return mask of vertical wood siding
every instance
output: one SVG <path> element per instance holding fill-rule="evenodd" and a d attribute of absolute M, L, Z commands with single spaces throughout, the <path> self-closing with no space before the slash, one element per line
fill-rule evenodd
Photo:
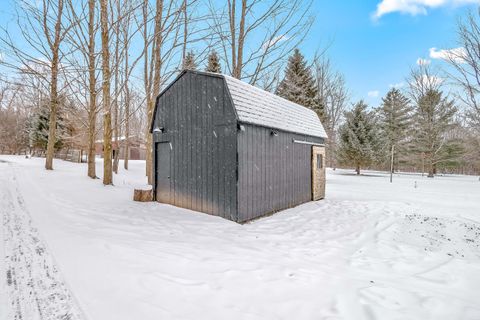
<path fill-rule="evenodd" d="M 244 130 L 238 132 L 236 114 L 224 79 L 209 75 L 187 72 L 175 81 L 157 100 L 157 108 L 154 121 L 154 127 L 165 127 L 165 133 L 154 133 L 154 143 L 167 142 L 171 145 L 170 172 L 170 204 L 223 217 L 238 222 L 244 222 L 277 211 L 310 201 L 312 196 L 311 165 L 311 145 L 294 143 L 293 139 L 323 144 L 323 139 L 277 130 L 278 136 L 273 136 L 270 128 L 242 123 Z M 154 173 L 163 164 L 154 158 Z"/>
<path fill-rule="evenodd" d="M 223 79 L 194 73 L 186 73 L 175 82 L 158 100 L 154 126 L 164 127 L 166 132 L 154 134 L 154 142 L 169 141 L 172 147 L 171 154 L 170 204 L 177 206 L 220 216 L 237 222 L 236 157 L 237 142 L 236 133 L 237 129 L 235 113 L 229 99 L 228 93 Z M 162 166 L 154 159 L 155 166 Z"/>
<path fill-rule="evenodd" d="M 279 131 L 277 136 L 271 135 L 272 129 L 244 124 L 245 131 L 239 131 L 237 136 L 238 142 L 239 173 L 238 186 L 238 221 L 243 222 L 280 210 L 291 207 L 311 200 L 311 145 L 293 143 L 292 139 L 319 143 L 323 143 L 323 139 Z"/>

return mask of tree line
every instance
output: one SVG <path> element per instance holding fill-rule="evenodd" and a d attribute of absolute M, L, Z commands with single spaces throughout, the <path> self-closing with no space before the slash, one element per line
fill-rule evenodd
<path fill-rule="evenodd" d="M 353 164 L 358 175 L 362 167 L 385 169 L 395 171 L 401 169 L 408 171 L 427 172 L 429 177 L 433 177 L 439 169 L 446 172 L 459 172 L 455 169 L 463 169 L 463 173 L 472 169 L 462 156 L 467 153 L 468 138 L 474 138 L 473 132 L 468 132 L 466 127 L 462 127 L 459 112 L 454 103 L 433 81 L 427 85 L 423 82 L 428 81 L 424 73 L 420 72 L 420 77 L 414 77 L 411 84 L 412 90 L 410 99 L 397 88 L 392 88 L 383 99 L 380 107 L 371 110 L 363 101 L 357 102 L 352 109 L 345 114 L 345 122 L 339 130 L 340 142 L 338 157 L 342 164 Z M 465 129 L 462 135 L 457 134 Z"/>
<path fill-rule="evenodd" d="M 471 12 L 464 20 L 459 22 L 457 29 L 459 49 L 449 50 L 445 56 L 446 68 L 442 72 L 434 70 L 429 64 L 421 60 L 418 66 L 412 69 L 406 80 L 407 86 L 403 89 L 392 87 L 382 100 L 381 106 L 376 107 L 368 106 L 362 99 L 346 110 L 349 95 L 341 75 L 332 76 L 329 62 L 315 57 L 313 62 L 308 64 L 297 48 L 290 57 L 283 78 L 276 89 L 276 94 L 316 111 L 327 130 L 329 137 L 327 141 L 327 164 L 335 169 L 337 165 L 354 168 L 359 175 L 362 168 L 385 170 L 393 172 L 400 170 L 426 173 L 428 177 L 434 177 L 438 172 L 449 173 L 480 174 L 480 108 L 478 103 L 480 91 L 480 26 L 478 16 Z"/>
<path fill-rule="evenodd" d="M 313 62 L 309 64 L 297 48 L 289 59 L 282 79 L 276 89 L 275 93 L 289 100 L 314 110 L 322 121 L 329 136 L 327 143 L 327 164 L 335 169 L 337 165 L 348 167 L 354 167 L 357 174 L 361 174 L 361 168 L 395 171 L 401 170 L 426 173 L 428 177 L 432 177 L 440 171 L 446 173 L 478 174 L 480 170 L 480 124 L 476 105 L 461 104 L 458 94 L 446 92 L 446 79 L 442 77 L 427 64 L 421 64 L 412 70 L 406 81 L 408 85 L 403 89 L 392 87 L 382 99 L 381 105 L 377 107 L 368 106 L 363 100 L 356 102 L 347 111 L 348 92 L 343 84 L 341 76 L 322 76 L 325 72 L 329 72 L 329 63 L 315 57 Z M 466 63 L 462 61 L 461 68 L 472 68 Z"/>
<path fill-rule="evenodd" d="M 480 134 L 479 107 L 473 102 L 480 86 L 471 82 L 475 76 L 479 55 L 476 61 L 469 63 L 465 54 L 460 57 L 454 50 L 455 57 L 447 56 L 447 61 L 455 71 L 470 75 L 458 81 L 456 73 L 445 73 L 444 77 L 432 70 L 428 64 L 422 63 L 416 68 L 412 70 L 407 80 L 408 87 L 403 91 L 393 87 L 382 99 L 381 107 L 369 108 L 363 100 L 355 103 L 352 109 L 345 113 L 345 121 L 339 129 L 339 150 L 337 155 L 341 165 L 354 166 L 358 175 L 362 167 L 395 171 L 400 170 L 426 173 L 428 177 L 434 177 L 439 171 L 445 173 L 480 174 Z M 476 20 L 469 16 L 470 30 L 479 30 Z M 465 48 L 473 41 L 471 32 L 467 40 L 460 38 Z M 459 34 L 466 36 L 465 25 L 460 23 Z M 445 89 L 449 85 L 460 89 L 453 93 Z M 480 48 L 478 41 L 475 49 Z"/>
<path fill-rule="evenodd" d="M 66 146 L 79 147 L 86 150 L 89 177 L 96 178 L 95 157 L 95 144 L 102 140 L 104 161 L 103 184 L 112 184 L 112 174 L 118 172 L 119 152 L 112 154 L 112 145 L 122 143 L 128 151 L 129 136 L 135 135 L 144 138 L 146 146 L 151 146 L 152 138 L 147 129 L 152 117 L 155 100 L 161 89 L 173 79 L 182 69 L 196 67 L 198 62 L 210 59 L 208 69 L 214 72 L 222 72 L 269 90 L 274 87 L 286 55 L 301 43 L 312 25 L 311 1 L 293 0 L 275 0 L 268 2 L 245 0 L 216 1 L 190 0 L 48 0 L 42 1 L 16 0 L 11 24 L 2 27 L 0 38 L 1 90 L 0 124 L 2 137 L 1 152 L 17 153 L 34 151 L 45 156 L 45 169 L 53 169 L 53 160 L 59 149 Z M 152 177 L 151 148 L 147 147 L 146 174 L 150 183 Z M 128 168 L 128 158 L 123 164 Z"/>
<path fill-rule="evenodd" d="M 477 14 L 471 13 L 458 26 L 458 41 L 462 50 L 452 51 L 446 60 L 450 67 L 441 76 L 423 64 L 411 72 L 406 88 L 392 88 L 382 100 L 381 106 L 367 106 L 362 100 L 350 105 L 350 95 L 344 76 L 336 70 L 325 52 L 319 52 L 308 62 L 299 49 L 314 20 L 310 1 L 294 0 L 274 0 L 267 2 L 248 0 L 231 0 L 224 2 L 201 0 L 48 0 L 42 1 L 16 0 L 16 12 L 12 18 L 13 24 L 3 27 L 0 37 L 0 152 L 18 153 L 27 152 L 45 156 L 45 169 L 53 169 L 54 155 L 65 148 L 79 148 L 86 151 L 88 177 L 96 178 L 95 145 L 101 142 L 104 161 L 103 184 L 113 184 L 113 174 L 119 171 L 119 152 L 112 153 L 112 144 L 128 150 L 130 136 L 142 137 L 147 147 L 145 176 L 152 182 L 152 138 L 148 130 L 156 98 L 163 87 L 184 69 L 200 69 L 212 72 L 225 73 L 312 109 L 318 114 L 327 132 L 327 164 L 332 167 L 351 166 L 359 173 L 362 168 L 426 171 L 432 177 L 438 170 L 465 173 L 478 173 L 480 169 L 480 108 L 477 101 L 480 90 L 480 28 Z M 128 170 L 128 151 L 123 166 Z"/>

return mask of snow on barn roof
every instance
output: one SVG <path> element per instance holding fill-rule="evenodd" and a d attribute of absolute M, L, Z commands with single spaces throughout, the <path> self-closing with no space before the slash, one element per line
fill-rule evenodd
<path fill-rule="evenodd" d="M 222 75 L 226 81 L 233 103 L 238 115 L 239 121 L 296 133 L 325 138 L 327 135 L 316 113 L 312 110 L 251 85 L 232 77 L 226 75 Z"/>

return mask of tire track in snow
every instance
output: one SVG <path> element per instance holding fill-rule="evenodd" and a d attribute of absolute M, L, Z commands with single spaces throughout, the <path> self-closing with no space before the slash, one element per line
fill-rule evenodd
<path fill-rule="evenodd" d="M 15 180 L 15 176 L 6 172 L 12 170 L 10 165 L 0 172 L 0 213 L 2 217 L 5 259 L 5 264 L 8 302 L 10 306 L 12 320 L 58 320 L 78 320 L 85 319 L 63 280 L 59 271 L 45 245 L 40 238 L 38 231 L 33 225 L 31 218 Z"/>

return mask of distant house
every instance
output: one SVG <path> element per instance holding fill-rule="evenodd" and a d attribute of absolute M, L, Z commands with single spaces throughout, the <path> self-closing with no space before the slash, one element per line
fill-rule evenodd
<path fill-rule="evenodd" d="M 324 143 L 327 136 L 316 112 L 228 76 L 195 71 L 183 71 L 157 98 L 151 129 L 153 136 L 154 195 L 157 201 L 222 217 L 237 222 L 243 222 L 309 201 L 324 198 L 325 192 Z"/>
<path fill-rule="evenodd" d="M 146 148 L 144 140 L 138 137 L 134 136 L 130 136 L 128 139 L 129 145 L 129 160 L 146 160 Z M 117 152 L 120 152 L 119 157 L 121 159 L 125 159 L 125 155 L 126 137 L 122 136 L 117 139 L 117 143 L 112 137 L 112 157 L 114 157 Z M 96 140 L 95 145 L 96 155 L 103 158 L 103 140 Z"/>

